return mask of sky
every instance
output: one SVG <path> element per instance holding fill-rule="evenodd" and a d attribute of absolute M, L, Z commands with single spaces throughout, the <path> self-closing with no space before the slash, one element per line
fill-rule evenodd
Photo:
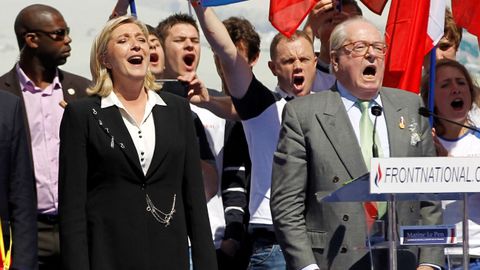
<path fill-rule="evenodd" d="M 104 24 L 116 3 L 116 0 L 84 0 L 80 1 L 68 0 L 48 0 L 38 1 L 16 0 L 2 0 L 2 16 L 0 16 L 0 58 L 0 74 L 4 73 L 11 69 L 18 58 L 18 48 L 13 28 L 13 24 L 16 16 L 21 9 L 31 4 L 38 3 L 49 5 L 54 7 L 60 11 L 71 29 L 72 47 L 72 53 L 67 62 L 62 68 L 68 71 L 90 78 L 89 61 L 90 47 L 95 36 Z M 251 21 L 259 32 L 262 40 L 260 59 L 253 71 L 269 88 L 274 89 L 276 82 L 267 65 L 269 57 L 269 42 L 276 32 L 268 20 L 269 0 L 249 0 L 244 2 L 214 8 L 221 20 L 232 16 L 241 16 Z M 155 26 L 164 18 L 175 12 L 189 13 L 189 8 L 186 0 L 136 0 L 138 18 L 144 22 Z M 198 72 L 200 78 L 204 81 L 209 88 L 220 89 L 221 85 L 215 70 L 211 51 L 205 39 L 201 37 L 202 50 Z M 377 22 L 384 24 L 385 19 L 374 15 Z"/>
<path fill-rule="evenodd" d="M 90 78 L 89 65 L 90 48 L 93 40 L 104 24 L 116 3 L 116 0 L 43 0 L 38 1 L 18 0 L 2 0 L 2 16 L 0 16 L 0 59 L 0 75 L 11 69 L 18 58 L 18 48 L 13 28 L 13 24 L 16 16 L 21 9 L 31 4 L 38 3 L 49 5 L 54 7 L 60 11 L 71 29 L 72 47 L 72 53 L 67 62 L 62 68 L 68 71 Z M 215 10 L 220 19 L 225 19 L 231 16 L 241 16 L 251 21 L 260 35 L 262 41 L 261 46 L 262 48 L 259 61 L 253 71 L 262 81 L 267 86 L 274 90 L 276 82 L 267 65 L 269 58 L 269 42 L 277 32 L 268 21 L 269 0 L 249 0 L 244 2 L 221 7 L 216 7 Z M 144 22 L 153 26 L 171 14 L 177 12 L 189 13 L 189 8 L 186 0 L 136 0 L 138 18 Z M 209 88 L 220 89 L 221 84 L 215 70 L 211 51 L 205 38 L 201 37 L 202 50 L 198 72 L 199 76 Z M 388 13 L 389 4 L 385 9 L 383 16 L 379 16 L 369 11 L 360 3 L 366 17 L 376 24 L 378 28 L 383 31 Z M 319 47 L 318 41 L 314 46 Z"/>

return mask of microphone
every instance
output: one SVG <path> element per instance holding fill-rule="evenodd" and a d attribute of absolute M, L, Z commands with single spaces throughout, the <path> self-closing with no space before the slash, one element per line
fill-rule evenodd
<path fill-rule="evenodd" d="M 464 127 L 473 131 L 476 132 L 480 133 L 480 129 L 478 129 L 475 127 L 469 125 L 465 125 L 461 123 L 455 121 L 439 116 L 428 109 L 424 107 L 420 107 L 418 111 L 418 112 L 421 116 L 428 117 L 432 116 L 433 117 L 440 120 L 444 120 L 445 121 L 459 126 Z"/>
<path fill-rule="evenodd" d="M 379 116 L 381 116 L 382 112 L 382 107 L 378 106 L 379 105 L 375 105 L 371 107 L 371 113 L 375 116 L 372 135 L 373 136 L 372 141 L 372 157 L 375 158 L 379 157 L 378 154 L 378 149 L 377 145 L 375 141 L 376 128 L 377 118 Z"/>

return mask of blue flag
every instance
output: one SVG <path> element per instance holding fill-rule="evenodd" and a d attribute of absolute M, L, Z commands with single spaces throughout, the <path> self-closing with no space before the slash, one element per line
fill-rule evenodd
<path fill-rule="evenodd" d="M 201 0 L 201 5 L 205 7 L 212 6 L 217 6 L 226 5 L 239 2 L 245 1 L 247 0 Z"/>

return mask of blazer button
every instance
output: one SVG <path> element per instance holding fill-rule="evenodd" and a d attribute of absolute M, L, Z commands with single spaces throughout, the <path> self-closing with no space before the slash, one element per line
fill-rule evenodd
<path fill-rule="evenodd" d="M 144 190 L 146 188 L 146 184 L 144 183 L 141 184 L 141 189 Z"/>
<path fill-rule="evenodd" d="M 339 178 L 340 177 L 337 176 L 333 177 L 333 178 L 332 182 L 335 183 L 339 182 Z"/>
<path fill-rule="evenodd" d="M 342 219 L 344 220 L 342 221 L 348 221 L 349 220 L 349 216 L 348 215 L 344 215 Z"/>
<path fill-rule="evenodd" d="M 340 252 L 341 253 L 347 253 L 348 250 L 346 246 L 342 246 L 344 247 L 341 247 Z"/>

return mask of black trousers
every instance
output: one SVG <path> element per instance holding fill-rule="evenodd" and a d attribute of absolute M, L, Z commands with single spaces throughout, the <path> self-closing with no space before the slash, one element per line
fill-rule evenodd
<path fill-rule="evenodd" d="M 58 219 L 54 217 L 47 217 L 40 215 L 37 222 L 38 230 L 38 252 L 39 270 L 61 270 L 60 250 L 59 235 L 59 230 Z"/>

